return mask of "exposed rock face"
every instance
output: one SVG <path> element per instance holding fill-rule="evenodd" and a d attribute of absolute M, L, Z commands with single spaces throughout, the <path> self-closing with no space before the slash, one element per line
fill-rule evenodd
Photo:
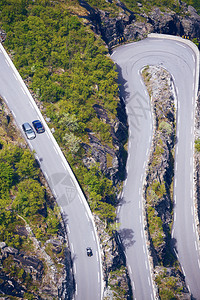
<path fill-rule="evenodd" d="M 183 12 L 181 15 L 179 15 L 173 11 L 168 10 L 163 12 L 158 8 L 154 7 L 148 15 L 144 13 L 136 14 L 132 11 L 128 10 L 123 3 L 119 1 L 119 6 L 124 10 L 119 16 L 114 18 L 110 17 L 108 12 L 96 9 L 94 9 L 85 2 L 87 1 L 79 1 L 80 4 L 88 10 L 88 19 L 93 29 L 97 34 L 101 34 L 102 37 L 110 49 L 111 48 L 118 43 L 120 38 L 123 38 L 125 40 L 137 40 L 146 37 L 148 33 L 158 33 L 174 35 L 180 35 L 178 36 L 186 35 L 190 37 L 191 39 L 196 38 L 200 41 L 200 17 L 192 6 L 187 6 L 183 2 L 180 6 Z M 140 18 L 143 21 L 139 21 Z"/>
<path fill-rule="evenodd" d="M 63 254 L 60 261 L 60 270 L 59 274 L 56 266 L 47 254 L 44 249 L 33 250 L 33 254 L 29 254 L 12 247 L 7 247 L 6 242 L 0 242 L 0 295 L 9 295 L 15 297 L 24 298 L 25 292 L 34 295 L 34 299 L 50 299 L 55 298 L 66 299 L 66 288 L 64 288 L 63 284 L 66 278 L 66 273 L 64 269 L 64 265 Z M 51 248 L 58 257 L 64 243 L 58 239 L 52 241 L 50 240 L 45 243 L 51 244 Z M 30 287 L 30 284 L 33 288 L 33 291 Z M 51 263 L 51 266 L 48 264 Z"/>
<path fill-rule="evenodd" d="M 104 299 L 119 299 L 123 300 L 132 299 L 132 292 L 130 283 L 130 279 L 127 271 L 125 267 L 126 265 L 126 259 L 124 254 L 124 250 L 119 236 L 117 232 L 113 231 L 112 235 L 108 234 L 104 229 L 104 225 L 100 219 L 95 215 L 95 222 L 98 232 L 101 246 L 102 250 L 102 255 L 103 275 L 105 283 L 104 294 Z"/>
<path fill-rule="evenodd" d="M 82 143 L 82 147 L 86 150 L 86 153 L 91 153 L 89 157 L 85 157 L 83 161 L 86 167 L 89 168 L 92 164 L 96 162 L 100 164 L 101 169 L 107 177 L 109 177 L 115 184 L 120 180 L 124 180 L 125 176 L 126 154 L 123 145 L 127 141 L 128 135 L 128 128 L 126 115 L 125 111 L 125 107 L 123 101 L 121 100 L 118 106 L 117 113 L 117 117 L 115 120 L 111 120 L 106 111 L 103 107 L 97 104 L 94 105 L 94 109 L 96 113 L 97 117 L 105 123 L 110 125 L 111 131 L 112 142 L 114 147 L 112 149 L 107 145 L 103 145 L 96 135 L 94 135 L 93 132 L 88 132 L 89 141 L 89 145 Z M 108 161 L 108 157 L 110 157 L 110 162 Z"/>
<path fill-rule="evenodd" d="M 175 117 L 176 113 L 175 108 L 175 102 L 176 100 L 171 75 L 165 70 L 159 66 L 152 66 L 145 68 L 143 73 L 143 77 L 149 93 L 151 97 L 152 108 L 154 117 L 154 133 L 153 142 L 148 167 L 146 174 L 145 194 L 149 235 L 151 243 L 151 252 L 154 259 L 154 265 L 155 279 L 160 290 L 165 286 L 165 279 L 169 277 L 176 287 L 173 292 L 175 296 L 179 297 L 175 290 L 182 287 L 182 293 L 179 299 L 190 299 L 190 297 L 184 280 L 184 276 L 182 272 L 175 254 L 172 249 L 172 243 L 170 229 L 170 224 L 172 223 L 173 201 L 173 189 L 172 182 L 173 184 L 174 162 L 173 155 L 175 143 Z M 157 219 L 158 221 L 156 226 Z"/>
<path fill-rule="evenodd" d="M 154 135 L 152 149 L 149 161 L 145 189 L 145 193 L 147 201 L 147 205 L 149 205 L 155 209 L 156 215 L 160 217 L 162 221 L 163 233 L 165 235 L 163 243 L 160 243 L 155 249 L 158 260 L 164 260 L 165 258 L 166 248 L 168 243 L 167 240 L 170 232 L 169 225 L 172 221 L 172 201 L 170 192 L 170 188 L 173 178 L 173 157 L 172 152 L 175 142 L 175 117 L 174 100 L 172 80 L 170 74 L 160 67 L 150 66 L 144 73 L 147 79 L 146 82 L 148 82 L 147 88 L 151 96 L 152 104 L 152 108 L 154 115 Z M 160 191 L 160 184 L 163 184 L 163 192 Z M 154 188 L 154 184 L 158 184 L 158 188 Z"/>

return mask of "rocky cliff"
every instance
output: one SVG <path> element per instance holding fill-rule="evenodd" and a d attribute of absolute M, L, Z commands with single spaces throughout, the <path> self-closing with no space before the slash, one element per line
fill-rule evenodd
<path fill-rule="evenodd" d="M 133 41 L 145 38 L 150 33 L 158 33 L 183 36 L 184 35 L 191 39 L 195 38 L 200 42 L 200 17 L 192 6 L 187 6 L 184 2 L 180 2 L 180 14 L 166 8 L 165 11 L 161 11 L 161 9 L 153 6 L 151 11 L 146 13 L 142 8 L 140 3 L 140 13 L 129 10 L 121 1 L 117 1 L 121 9 L 120 13 L 116 17 L 112 17 L 108 11 L 96 9 L 87 4 L 87 1 L 79 1 L 80 5 L 84 7 L 88 12 L 87 18 L 88 22 L 96 33 L 101 35 L 106 44 L 111 48 L 123 41 Z"/>
<path fill-rule="evenodd" d="M 74 290 L 74 285 L 71 264 L 71 258 L 65 228 L 59 211 L 56 207 L 56 203 L 43 175 L 40 173 L 38 180 L 46 189 L 44 209 L 40 211 L 35 217 L 35 221 L 28 217 L 18 213 L 13 210 L 11 203 L 15 197 L 14 188 L 9 195 L 10 203 L 7 206 L 1 193 L 0 218 L 0 299 L 72 299 Z M 10 146 L 9 150 L 15 147 L 25 150 L 27 146 L 19 131 L 15 125 L 12 115 L 6 105 L 0 99 L 0 151 L 3 151 L 5 146 Z M 47 212 L 52 211 L 52 217 L 58 225 L 58 230 L 55 232 L 49 232 L 44 239 L 39 235 L 37 235 L 37 229 L 46 228 L 50 227 L 47 221 Z M 1 164 L 4 158 L 1 152 L 0 159 Z M 9 220 L 9 215 L 13 215 L 13 219 Z M 43 214 L 45 216 L 43 221 Z"/>
<path fill-rule="evenodd" d="M 174 164 L 174 151 L 176 139 L 175 131 L 176 121 L 176 99 L 173 82 L 170 74 L 164 69 L 159 66 L 151 66 L 145 68 L 143 72 L 143 77 L 151 99 L 152 110 L 154 118 L 154 134 L 149 162 L 146 172 L 146 181 L 144 189 L 144 193 L 146 202 L 146 215 L 148 227 L 148 232 L 151 245 L 151 253 L 154 260 L 154 264 L 155 280 L 158 286 L 160 296 L 167 295 L 169 299 L 183 297 L 182 299 L 189 299 L 190 297 L 185 283 L 184 276 L 173 248 L 173 240 L 171 237 L 171 227 L 173 220 L 173 186 Z"/>

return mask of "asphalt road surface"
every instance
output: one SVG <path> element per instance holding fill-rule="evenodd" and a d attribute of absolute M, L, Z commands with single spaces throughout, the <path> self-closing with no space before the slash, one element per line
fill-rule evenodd
<path fill-rule="evenodd" d="M 158 65 L 162 66 L 168 70 L 172 76 L 176 87 L 177 103 L 177 140 L 175 160 L 174 195 L 174 223 L 172 232 L 178 257 L 186 277 L 186 282 L 192 294 L 195 299 L 200 299 L 200 264 L 194 218 L 193 165 L 194 137 L 194 114 L 196 94 L 195 91 L 198 76 L 196 68 L 196 58 L 195 54 L 191 48 L 180 40 L 176 40 L 151 38 L 148 38 L 142 41 L 121 46 L 115 49 L 111 57 L 116 64 L 119 73 L 120 93 L 126 103 L 129 125 L 129 137 L 127 171 L 127 178 L 124 186 L 121 205 L 118 208 L 119 221 L 121 224 L 120 233 L 125 249 L 130 278 L 131 278 L 134 297 L 136 299 L 153 299 L 154 295 L 149 265 L 146 243 L 143 226 L 143 213 L 142 190 L 146 164 L 147 164 L 152 138 L 152 116 L 149 97 L 144 84 L 140 75 L 141 70 L 144 66 L 151 65 Z"/>
<path fill-rule="evenodd" d="M 44 124 L 46 129 L 45 133 L 36 136 L 34 140 L 28 141 L 30 148 L 36 151 L 36 157 L 62 211 L 67 231 L 73 262 L 73 269 L 75 280 L 75 291 L 74 298 L 81 300 L 88 300 L 101 299 L 102 287 L 101 264 L 98 241 L 97 240 L 94 225 L 91 218 L 91 214 L 88 207 L 84 203 L 83 196 L 74 178 L 69 171 L 65 160 L 60 150 L 50 132 L 46 124 Z M 0 93 L 10 109 L 15 119 L 18 126 L 22 130 L 21 126 L 25 121 L 31 124 L 34 119 L 41 119 L 41 115 L 30 96 L 29 92 L 23 84 L 19 75 L 6 55 L 1 47 L 0 50 Z M 89 245 L 93 251 L 93 257 L 88 257 L 86 253 L 86 249 Z"/>

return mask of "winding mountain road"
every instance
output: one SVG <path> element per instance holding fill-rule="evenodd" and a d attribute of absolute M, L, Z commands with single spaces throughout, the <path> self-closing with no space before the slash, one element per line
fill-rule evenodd
<path fill-rule="evenodd" d="M 92 215 L 77 181 L 53 136 L 29 92 L 16 69 L 9 58 L 2 45 L 0 43 L 0 95 L 7 104 L 13 115 L 18 126 L 22 130 L 21 126 L 25 121 L 30 123 L 36 119 L 41 119 L 45 127 L 45 133 L 36 136 L 34 140 L 28 141 L 30 148 L 35 151 L 35 156 L 39 163 L 42 171 L 61 209 L 67 231 L 70 246 L 73 268 L 73 272 L 75 281 L 73 288 L 73 283 L 69 284 L 69 278 L 66 278 L 68 289 L 68 293 L 72 295 L 75 290 L 74 299 L 79 300 L 88 300 L 101 299 L 103 287 L 102 280 L 101 258 L 100 254 L 99 245 Z M 88 257 L 86 253 L 86 249 L 89 245 L 93 251 L 93 257 Z"/>
<path fill-rule="evenodd" d="M 172 233 L 173 238 L 176 242 L 175 248 L 184 273 L 186 277 L 186 282 L 191 293 L 195 299 L 200 299 L 200 260 L 194 215 L 194 176 L 193 158 L 194 148 L 194 136 L 195 104 L 197 93 L 199 74 L 199 54 L 191 42 L 186 42 L 182 39 L 170 36 L 159 36 L 154 35 L 142 41 L 121 46 L 115 49 L 111 57 L 116 64 L 119 75 L 120 93 L 126 104 L 129 123 L 129 137 L 127 171 L 127 178 L 124 186 L 121 205 L 118 208 L 118 217 L 121 224 L 120 233 L 125 249 L 129 273 L 132 283 L 133 292 L 135 299 L 155 299 L 149 262 L 143 223 L 143 206 L 142 191 L 146 165 L 148 161 L 149 154 L 152 138 L 152 116 L 149 97 L 141 77 L 140 72 L 143 67 L 149 65 L 158 65 L 162 66 L 168 70 L 172 76 L 176 88 L 177 104 L 177 140 L 175 160 L 174 193 L 174 223 Z"/>

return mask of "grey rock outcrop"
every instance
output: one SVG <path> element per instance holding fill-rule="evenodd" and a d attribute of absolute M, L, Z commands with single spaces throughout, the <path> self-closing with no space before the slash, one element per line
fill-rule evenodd
<path fill-rule="evenodd" d="M 82 147 L 86 150 L 86 155 L 83 162 L 88 169 L 93 163 L 99 163 L 102 170 L 106 176 L 112 180 L 115 185 L 119 180 L 124 180 L 125 176 L 126 155 L 123 144 L 127 141 L 128 135 L 128 128 L 126 116 L 124 103 L 121 99 L 117 109 L 117 117 L 113 120 L 109 117 L 106 110 L 101 106 L 97 104 L 94 105 L 94 109 L 98 118 L 99 119 L 110 126 L 110 130 L 112 142 L 112 148 L 105 144 L 102 144 L 99 138 L 90 131 L 88 133 L 89 144 L 82 143 Z"/>
<path fill-rule="evenodd" d="M 146 37 L 150 33 L 158 33 L 183 36 L 184 34 L 191 39 L 196 38 L 200 42 L 200 17 L 192 6 L 188 6 L 184 3 L 180 2 L 180 9 L 183 13 L 179 14 L 174 11 L 167 9 L 164 11 L 157 7 L 153 7 L 151 12 L 147 14 L 141 11 L 141 13 L 136 13 L 127 9 L 125 5 L 120 1 L 117 2 L 122 11 L 117 17 L 110 17 L 109 12 L 95 9 L 88 5 L 86 1 L 79 1 L 80 5 L 87 9 L 88 13 L 87 19 L 94 31 L 98 34 L 100 34 L 108 46 L 108 48 L 111 48 L 119 43 L 121 38 L 122 41 L 128 41 L 142 39 Z"/>

